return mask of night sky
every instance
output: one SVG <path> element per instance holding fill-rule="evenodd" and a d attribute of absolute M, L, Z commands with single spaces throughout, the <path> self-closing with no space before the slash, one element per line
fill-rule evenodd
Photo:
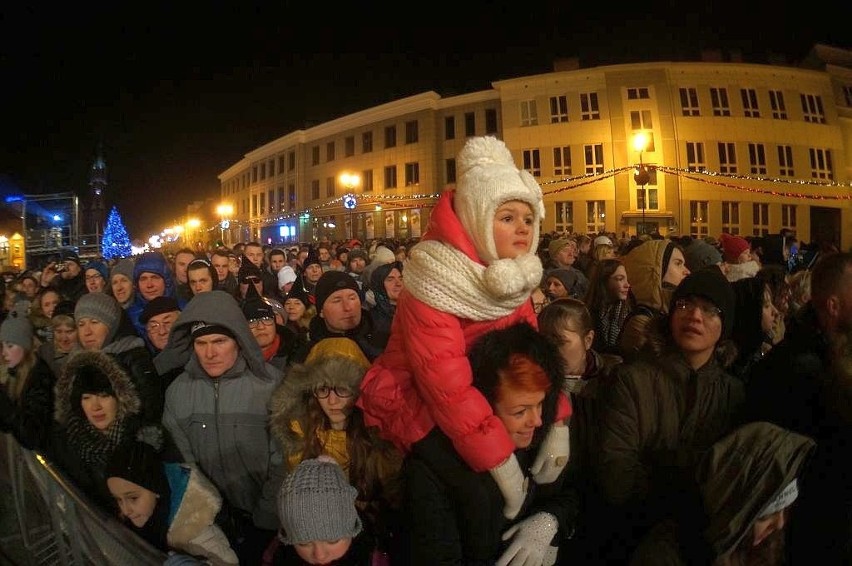
<path fill-rule="evenodd" d="M 99 142 L 103 143 L 110 183 L 106 193 L 106 206 L 117 205 L 133 238 L 143 238 L 180 217 L 189 201 L 219 194 L 217 175 L 255 148 L 290 132 L 399 98 L 431 90 L 447 96 L 489 88 L 491 81 L 550 71 L 554 57 L 578 56 L 584 66 L 634 61 L 690 59 L 702 48 L 732 48 L 757 57 L 771 51 L 797 61 L 818 41 L 852 49 L 852 40 L 837 10 L 842 3 L 810 2 L 799 7 L 777 2 L 705 2 L 631 3 L 630 11 L 600 2 L 542 2 L 397 3 L 365 17 L 373 3 L 359 2 L 340 8 L 324 2 L 322 12 L 313 13 L 284 1 L 261 7 L 245 2 L 238 7 L 160 6 L 156 3 L 82 3 L 36 8 L 6 2 L 0 17 L 0 193 L 87 192 L 89 169 Z M 435 10 L 431 14 L 417 15 L 420 8 Z"/>

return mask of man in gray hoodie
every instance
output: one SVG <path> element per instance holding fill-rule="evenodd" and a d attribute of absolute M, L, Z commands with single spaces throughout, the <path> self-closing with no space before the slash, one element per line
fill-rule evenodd
<path fill-rule="evenodd" d="M 230 513 L 229 521 L 224 527 L 243 564 L 259 564 L 260 556 L 278 525 L 275 496 L 283 477 L 283 460 L 277 444 L 268 431 L 268 405 L 271 395 L 281 380 L 281 373 L 264 361 L 261 351 L 236 301 L 223 291 L 213 291 L 193 297 L 174 324 L 166 347 L 154 360 L 161 375 L 175 368 L 184 368 L 167 389 L 163 421 L 187 463 L 196 463 L 222 493 Z"/>

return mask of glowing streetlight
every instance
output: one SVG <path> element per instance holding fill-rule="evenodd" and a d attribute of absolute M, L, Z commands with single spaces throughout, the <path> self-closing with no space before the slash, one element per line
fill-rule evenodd
<path fill-rule="evenodd" d="M 639 153 L 639 163 L 636 171 L 634 174 L 634 179 L 638 187 L 637 192 L 637 199 L 641 196 L 642 222 L 642 233 L 645 233 L 646 228 L 645 223 L 646 197 L 646 186 L 650 180 L 650 173 L 643 163 L 642 158 L 642 153 L 647 150 L 648 145 L 650 141 L 650 136 L 645 132 L 637 132 L 632 139 L 633 149 Z"/>
<path fill-rule="evenodd" d="M 220 239 L 224 245 L 226 242 L 224 240 L 224 232 L 225 228 L 229 226 L 228 218 L 233 214 L 233 206 L 227 203 L 222 203 L 217 206 L 216 211 L 220 218 Z"/>
<path fill-rule="evenodd" d="M 350 241 L 354 236 L 354 229 L 353 216 L 354 210 L 357 205 L 357 201 L 354 194 L 352 194 L 360 185 L 361 179 L 359 175 L 354 173 L 344 172 L 339 177 L 340 181 L 347 190 L 347 194 L 343 198 L 344 206 L 349 212 L 349 235 Z"/>

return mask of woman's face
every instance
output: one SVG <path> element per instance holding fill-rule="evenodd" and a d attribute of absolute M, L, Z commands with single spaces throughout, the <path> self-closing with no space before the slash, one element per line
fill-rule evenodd
<path fill-rule="evenodd" d="M 5 364 L 10 368 L 15 368 L 23 359 L 26 353 L 26 352 L 22 346 L 8 342 L 2 342 L 2 354 Z"/>
<path fill-rule="evenodd" d="M 156 506 L 158 496 L 153 492 L 134 483 L 118 477 L 109 477 L 107 481 L 107 487 L 118 505 L 121 515 L 129 520 L 135 527 L 140 528 L 144 526 L 153 514 Z"/>
<path fill-rule="evenodd" d="M 102 432 L 109 428 L 116 420 L 118 404 L 116 397 L 107 393 L 84 393 L 81 398 L 81 404 L 86 418 L 93 427 Z"/>
<path fill-rule="evenodd" d="M 629 295 L 630 285 L 628 281 L 627 275 L 625 267 L 622 265 L 617 267 L 613 273 L 609 278 L 607 282 L 607 289 L 611 298 L 623 301 L 627 299 Z"/>
<path fill-rule="evenodd" d="M 393 268 L 384 280 L 383 284 L 390 303 L 395 304 L 403 288 L 403 277 L 399 269 Z"/>
<path fill-rule="evenodd" d="M 779 315 L 779 313 L 772 301 L 771 293 L 768 287 L 764 287 L 763 300 L 761 314 L 761 330 L 765 333 L 771 332 Z"/>
<path fill-rule="evenodd" d="M 532 241 L 534 216 L 531 208 L 527 203 L 519 201 L 508 201 L 497 208 L 493 221 L 493 237 L 498 259 L 512 259 L 530 252 L 532 248 Z"/>
<path fill-rule="evenodd" d="M 516 448 L 527 448 L 532 441 L 535 430 L 542 425 L 542 406 L 545 395 L 545 391 L 535 392 L 529 392 L 510 389 L 505 389 L 501 399 L 494 404 L 494 413 L 501 421 L 505 427 Z"/>
<path fill-rule="evenodd" d="M 98 351 L 103 347 L 109 332 L 109 327 L 99 320 L 89 317 L 85 317 L 77 320 L 78 340 L 83 348 L 88 351 Z"/>
<path fill-rule="evenodd" d="M 106 282 L 101 274 L 98 270 L 90 268 L 85 271 L 85 282 L 89 293 L 103 292 L 106 286 Z"/>
<path fill-rule="evenodd" d="M 121 274 L 117 274 L 112 277 L 112 281 L 111 281 L 113 297 L 121 304 L 123 304 L 129 300 L 133 291 L 133 285 L 130 279 Z"/>
<path fill-rule="evenodd" d="M 77 330 L 75 326 L 64 324 L 60 324 L 53 327 L 54 335 L 53 341 L 56 351 L 60 353 L 67 353 L 71 351 L 77 341 Z"/>
<path fill-rule="evenodd" d="M 41 309 L 43 313 L 47 318 L 51 318 L 56 307 L 60 300 L 60 298 L 58 294 L 52 291 L 48 291 L 43 294 L 41 298 Z"/>
<path fill-rule="evenodd" d="M 567 329 L 563 329 L 559 336 L 559 352 L 565 364 L 565 369 L 568 374 L 573 375 L 582 375 L 586 369 L 586 357 L 587 351 L 591 348 L 594 337 L 594 331 L 591 330 L 584 336 L 577 332 Z"/>
<path fill-rule="evenodd" d="M 337 430 L 342 430 L 346 428 L 346 424 L 354 406 L 355 400 L 355 396 L 350 393 L 348 396 L 340 396 L 334 388 L 321 388 L 324 390 L 319 394 L 317 394 L 317 401 L 331 424 L 331 428 Z M 329 394 L 324 398 L 320 397 L 320 394 Z"/>
<path fill-rule="evenodd" d="M 685 259 L 680 249 L 675 248 L 672 252 L 668 266 L 663 278 L 663 282 L 671 285 L 677 287 L 690 272 L 685 263 Z"/>
<path fill-rule="evenodd" d="M 306 306 L 300 299 L 286 299 L 284 304 L 284 308 L 289 321 L 293 321 L 295 322 L 300 320 L 306 311 Z"/>

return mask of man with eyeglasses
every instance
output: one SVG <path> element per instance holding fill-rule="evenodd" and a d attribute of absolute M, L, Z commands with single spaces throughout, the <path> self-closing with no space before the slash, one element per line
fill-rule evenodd
<path fill-rule="evenodd" d="M 164 349 L 168 341 L 169 333 L 173 324 L 177 319 L 181 311 L 176 300 L 170 297 L 158 297 L 147 303 L 140 316 L 140 322 L 145 325 L 147 345 L 153 354 L 157 354 Z"/>
<path fill-rule="evenodd" d="M 223 527 L 240 559 L 240 564 L 260 564 L 262 554 L 278 526 L 276 494 L 283 477 L 283 461 L 279 445 L 269 431 L 268 403 L 282 376 L 282 372 L 264 361 L 262 352 L 238 303 L 224 292 L 219 290 L 198 294 L 188 303 L 172 327 L 169 344 L 154 360 L 161 375 L 179 368 L 180 373 L 166 390 L 163 421 L 186 463 L 195 463 L 217 487 L 227 503 Z"/>
<path fill-rule="evenodd" d="M 667 328 L 663 334 L 649 336 L 648 341 L 660 341 L 662 354 L 642 356 L 616 367 L 616 377 L 600 399 L 599 457 L 593 464 L 592 474 L 608 507 L 605 538 L 611 539 L 609 561 L 621 563 L 654 524 L 683 511 L 680 505 L 700 500 L 694 477 L 698 462 L 713 443 L 732 431 L 741 421 L 745 395 L 742 383 L 725 371 L 724 364 L 732 346 L 728 339 L 733 327 L 736 300 L 732 287 L 718 267 L 713 264 L 687 276 L 674 291 L 665 320 Z"/>

